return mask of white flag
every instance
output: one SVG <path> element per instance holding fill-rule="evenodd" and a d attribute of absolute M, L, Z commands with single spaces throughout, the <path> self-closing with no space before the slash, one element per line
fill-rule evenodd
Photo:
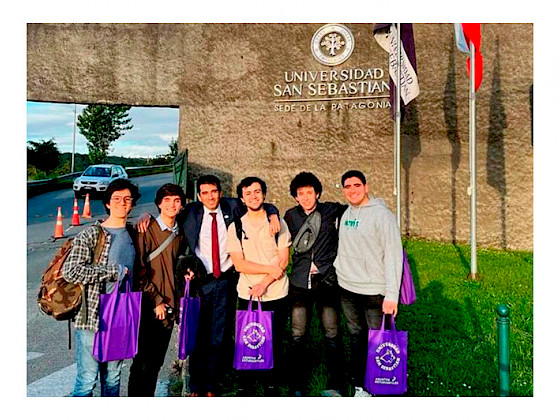
<path fill-rule="evenodd" d="M 410 62 L 401 39 L 401 97 L 405 105 L 407 104 L 419 95 L 419 87 L 417 75 L 415 70 Z M 392 80 L 396 85 L 397 63 L 397 29 L 395 24 L 391 24 L 389 32 L 381 31 L 374 32 L 374 37 L 379 44 L 389 55 L 389 73 Z"/>

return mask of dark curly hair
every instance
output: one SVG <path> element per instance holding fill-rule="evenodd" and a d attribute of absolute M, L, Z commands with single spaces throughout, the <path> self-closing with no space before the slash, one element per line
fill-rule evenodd
<path fill-rule="evenodd" d="M 313 187 L 314 191 L 320 196 L 322 192 L 322 185 L 319 179 L 313 174 L 309 172 L 301 172 L 293 178 L 290 184 L 290 192 L 294 199 L 297 195 L 297 189 L 301 187 L 306 187 L 308 186 Z"/>

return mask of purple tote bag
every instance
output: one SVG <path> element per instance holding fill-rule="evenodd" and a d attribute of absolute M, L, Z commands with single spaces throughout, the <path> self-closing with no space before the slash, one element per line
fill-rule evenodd
<path fill-rule="evenodd" d="M 138 340 L 140 320 L 142 292 L 131 292 L 130 281 L 126 281 L 126 290 L 123 294 L 118 291 L 118 282 L 115 286 L 113 292 L 100 295 L 99 331 L 95 332 L 92 355 L 99 362 L 104 362 L 128 359 L 132 359 L 136 354 L 138 350 Z"/>
<path fill-rule="evenodd" d="M 385 316 L 383 316 L 381 330 L 369 329 L 368 348 L 368 354 L 366 366 L 365 381 L 364 386 L 372 395 L 385 395 L 402 394 L 407 391 L 407 353 L 408 335 L 407 331 L 397 331 L 395 324 L 394 317 L 391 315 L 391 330 L 385 330 Z"/>
<path fill-rule="evenodd" d="M 200 298 L 191 297 L 189 292 L 190 282 L 186 280 L 184 296 L 180 300 L 179 324 L 178 339 L 178 360 L 185 360 L 188 355 L 192 354 L 195 344 L 201 304 Z"/>
<path fill-rule="evenodd" d="M 403 248 L 403 272 L 401 285 L 400 296 L 400 303 L 407 305 L 413 304 L 416 300 L 416 294 L 412 275 L 408 261 L 407 255 L 405 250 Z"/>
<path fill-rule="evenodd" d="M 262 311 L 260 299 L 258 302 L 258 308 L 255 312 L 252 309 L 253 302 L 251 297 L 247 311 L 239 310 L 236 313 L 236 328 L 234 358 L 234 368 L 238 370 L 263 370 L 272 369 L 274 365 L 273 360 L 273 344 L 272 340 L 273 334 L 272 328 L 273 322 L 273 311 Z"/>

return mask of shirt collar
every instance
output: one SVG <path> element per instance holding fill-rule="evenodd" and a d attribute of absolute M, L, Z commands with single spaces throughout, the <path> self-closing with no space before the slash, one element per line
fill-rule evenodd
<path fill-rule="evenodd" d="M 211 213 L 215 213 L 218 215 L 222 215 L 222 211 L 220 205 L 218 205 L 218 207 L 214 210 L 209 210 L 207 207 L 203 206 L 205 216 L 210 214 Z"/>
<path fill-rule="evenodd" d="M 169 228 L 163 221 L 160 214 L 156 219 L 156 220 L 162 231 L 168 230 L 177 234 L 178 232 L 178 225 L 176 220 L 173 227 L 171 228 Z"/>

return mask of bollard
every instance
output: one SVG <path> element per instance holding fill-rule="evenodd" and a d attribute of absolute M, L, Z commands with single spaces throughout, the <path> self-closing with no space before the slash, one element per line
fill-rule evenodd
<path fill-rule="evenodd" d="M 499 396 L 509 396 L 510 386 L 510 363 L 509 340 L 510 321 L 509 318 L 509 308 L 503 304 L 499 304 L 497 308 L 498 320 L 497 319 L 498 339 L 498 365 L 499 387 Z"/>

